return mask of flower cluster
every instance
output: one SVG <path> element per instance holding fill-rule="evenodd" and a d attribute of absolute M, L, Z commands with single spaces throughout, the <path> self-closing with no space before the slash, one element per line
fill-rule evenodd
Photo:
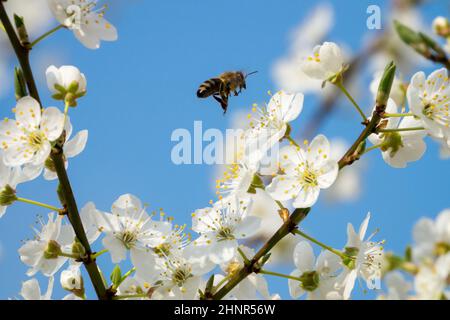
<path fill-rule="evenodd" d="M 51 211 L 46 218 L 39 217 L 34 237 L 25 241 L 19 249 L 20 260 L 28 267 L 27 276 L 32 277 L 40 273 L 48 278 L 48 290 L 43 294 L 35 277 L 24 282 L 20 294 L 25 300 L 50 300 L 55 278 L 59 272 L 60 285 L 67 293 L 64 299 L 88 299 L 83 264 L 100 299 L 280 299 L 279 295 L 270 291 L 267 276 L 285 277 L 291 298 L 321 299 L 351 299 L 357 283 L 366 282 L 368 289 L 380 288 L 380 282 L 383 277 L 388 289 L 379 299 L 449 299 L 448 281 L 450 274 L 450 210 L 443 211 L 435 221 L 425 218 L 419 221 L 414 229 L 414 245 L 401 257 L 384 251 L 384 241 L 373 241 L 377 231 L 367 236 L 371 214 L 367 214 L 357 232 L 350 222 L 347 227 L 347 242 L 340 250 L 330 246 L 305 233 L 300 223 L 319 200 L 321 191 L 333 187 L 342 169 L 354 163 L 370 151 L 379 149 L 385 162 L 395 168 L 402 168 L 422 158 L 426 150 L 425 137 L 430 136 L 450 152 L 450 82 L 447 69 L 439 69 L 427 77 L 423 72 L 416 73 L 407 85 L 395 75 L 395 65 L 390 63 L 384 72 L 376 72 L 371 88 L 376 106 L 368 117 L 344 86 L 348 65 L 340 47 L 332 42 L 324 42 L 297 63 L 303 77 L 335 86 L 343 92 L 363 119 L 364 130 L 352 146 L 338 158 L 336 148 L 324 134 L 318 134 L 311 142 L 294 138 L 294 123 L 300 116 L 307 100 L 303 93 L 280 90 L 263 106 L 253 105 L 248 125 L 243 132 L 239 152 L 221 179 L 216 180 L 217 201 L 210 200 L 209 206 L 193 211 L 191 233 L 186 225 L 179 225 L 161 209 L 153 212 L 134 195 L 125 194 L 118 197 L 107 212 L 97 209 L 93 202 L 89 202 L 78 212 L 67 175 L 68 160 L 80 154 L 86 146 L 88 134 L 86 129 L 72 136 L 73 130 L 69 114 L 87 93 L 87 77 L 74 66 L 48 67 L 46 74 L 48 88 L 54 100 L 64 102 L 63 111 L 56 107 L 43 107 L 38 95 L 29 94 L 22 73 L 17 73 L 15 119 L 4 119 L 0 124 L 0 217 L 17 201 L 39 206 Z M 48 0 L 49 6 L 60 24 L 59 28 L 69 28 L 86 47 L 96 50 L 102 41 L 117 40 L 117 31 L 104 17 L 106 6 L 96 10 L 96 2 L 88 0 Z M 19 197 L 17 188 L 19 184 L 35 179 L 42 174 L 46 180 L 59 179 L 58 194 L 62 208 Z M 275 263 L 271 250 L 290 234 L 296 237 L 295 247 L 285 251 L 293 258 L 294 270 L 288 275 L 269 270 Z M 108 255 L 115 266 L 109 278 L 102 275 L 96 259 Z M 435 20 L 435 32 L 449 36 L 449 21 Z M 279 229 L 267 235 L 267 222 Z M 261 235 L 266 243 L 258 249 L 251 246 L 261 241 Z M 313 244 L 322 250 L 316 258 Z M 102 248 L 96 252 L 91 247 L 94 243 Z M 131 269 L 122 273 L 125 264 Z M 367 147 L 367 140 L 374 145 Z"/>

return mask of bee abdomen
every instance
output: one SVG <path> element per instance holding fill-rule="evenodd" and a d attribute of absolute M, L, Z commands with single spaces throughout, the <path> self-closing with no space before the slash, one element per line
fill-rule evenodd
<path fill-rule="evenodd" d="M 219 78 L 213 78 L 208 80 L 201 84 L 197 92 L 197 97 L 201 98 L 205 98 L 210 96 L 214 94 L 215 93 L 219 92 L 220 86 L 222 82 Z"/>

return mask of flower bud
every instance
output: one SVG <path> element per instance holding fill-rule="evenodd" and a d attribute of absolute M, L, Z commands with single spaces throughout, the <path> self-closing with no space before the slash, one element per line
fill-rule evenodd
<path fill-rule="evenodd" d="M 52 97 L 57 100 L 63 100 L 68 106 L 73 107 L 77 106 L 77 99 L 83 97 L 86 93 L 86 87 L 87 85 L 85 76 L 76 67 L 72 66 L 63 66 L 57 69 L 55 66 L 51 66 L 46 70 L 47 82 L 49 88 L 53 93 Z"/>
<path fill-rule="evenodd" d="M 435 18 L 432 25 L 433 27 L 433 31 L 438 35 L 445 38 L 450 37 L 450 23 L 448 19 L 444 17 L 440 16 Z"/>
<path fill-rule="evenodd" d="M 7 185 L 0 190 L 0 206 L 8 206 L 14 203 L 18 199 L 15 191 L 11 186 Z"/>
<path fill-rule="evenodd" d="M 396 67 L 394 63 L 395 62 L 390 62 L 386 67 L 382 76 L 378 90 L 376 102 L 378 107 L 381 107 L 385 109 L 386 106 L 389 98 L 393 83 L 395 77 Z M 383 112 L 385 111 L 383 110 L 378 110 Z"/>
<path fill-rule="evenodd" d="M 16 66 L 15 71 L 14 83 L 15 91 L 15 95 L 16 101 L 17 101 L 24 97 L 28 95 L 28 93 L 22 69 Z"/>
<path fill-rule="evenodd" d="M 28 34 L 27 30 L 25 26 L 23 17 L 17 16 L 19 15 L 14 14 L 14 20 L 18 35 L 20 41 L 23 46 L 28 47 L 30 43 Z"/>
<path fill-rule="evenodd" d="M 83 298 L 85 292 L 83 279 L 81 275 L 80 269 L 78 265 L 72 265 L 66 270 L 61 273 L 60 281 L 62 288 L 66 290 L 71 292 L 77 296 Z"/>
<path fill-rule="evenodd" d="M 51 240 L 47 243 L 47 246 L 44 252 L 44 258 L 47 259 L 56 259 L 61 255 L 62 251 L 60 246 L 57 241 Z"/>
<path fill-rule="evenodd" d="M 115 288 L 117 288 L 120 284 L 122 280 L 122 275 L 121 270 L 119 265 L 116 265 L 112 272 L 110 276 L 111 281 Z"/>

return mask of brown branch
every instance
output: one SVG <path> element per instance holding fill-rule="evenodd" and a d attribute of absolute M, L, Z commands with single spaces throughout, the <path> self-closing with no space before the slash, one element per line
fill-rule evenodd
<path fill-rule="evenodd" d="M 67 209 L 67 214 L 70 222 L 75 232 L 77 238 L 84 247 L 86 254 L 83 261 L 99 299 L 106 300 L 111 298 L 105 286 L 95 261 L 91 256 L 92 252 L 79 214 L 77 206 L 66 170 L 63 157 L 62 143 L 54 147 L 51 154 L 51 158 L 54 162 L 57 175 L 59 179 L 63 199 L 62 203 Z M 20 64 L 31 96 L 35 99 L 42 105 L 29 61 L 29 49 L 23 46 L 20 42 L 7 14 L 2 1 L 0 1 L 0 20 L 3 24 L 6 32 L 13 47 Z"/>

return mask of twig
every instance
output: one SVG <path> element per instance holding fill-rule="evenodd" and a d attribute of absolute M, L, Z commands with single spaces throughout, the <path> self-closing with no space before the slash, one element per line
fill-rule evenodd
<path fill-rule="evenodd" d="M 76 236 L 86 251 L 86 257 L 83 261 L 99 299 L 103 300 L 107 300 L 111 298 L 105 286 L 101 275 L 96 264 L 95 259 L 91 259 L 92 252 L 79 214 L 78 209 L 64 164 L 62 147 L 61 145 L 52 149 L 51 158 L 54 163 L 57 175 L 59 179 L 64 200 L 63 205 L 67 207 L 69 220 L 75 232 Z M 10 40 L 23 71 L 26 82 L 31 96 L 35 99 L 42 105 L 34 79 L 29 60 L 29 49 L 21 45 L 16 33 L 8 17 L 2 1 L 0 1 L 0 20 L 3 24 Z"/>

